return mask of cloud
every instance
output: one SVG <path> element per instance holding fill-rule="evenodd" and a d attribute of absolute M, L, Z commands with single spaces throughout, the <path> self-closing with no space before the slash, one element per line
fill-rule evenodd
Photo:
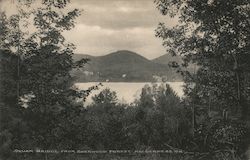
<path fill-rule="evenodd" d="M 75 43 L 77 48 L 76 53 L 96 55 L 97 56 L 102 55 L 119 50 L 127 49 L 128 50 L 134 51 L 138 53 L 142 53 L 147 58 L 151 59 L 159 55 L 164 53 L 164 49 L 161 45 L 161 41 L 154 37 L 154 28 L 139 27 L 131 29 L 114 30 L 110 29 L 103 28 L 99 26 L 90 26 L 82 24 L 78 24 L 72 31 L 64 33 L 64 34 L 69 41 Z"/>
<path fill-rule="evenodd" d="M 79 23 L 83 23 L 87 25 L 98 25 L 104 28 L 110 28 L 119 30 L 120 29 L 136 27 L 156 27 L 160 21 L 165 21 L 166 17 L 162 16 L 157 10 L 155 5 L 152 0 L 135 0 L 131 1 L 121 0 L 105 0 L 101 1 L 93 0 L 89 0 L 85 1 L 72 1 L 71 8 L 79 8 L 84 10 L 83 15 L 79 19 Z M 172 20 L 171 20 L 169 26 L 177 22 Z"/>
<path fill-rule="evenodd" d="M 132 0 L 134 1 L 126 0 L 88 0 L 84 1 L 72 1 L 71 8 L 79 8 L 84 10 L 82 16 L 78 18 L 78 23 L 75 29 L 70 32 L 66 37 L 77 45 L 77 49 L 76 52 L 86 54 L 101 55 L 122 49 L 132 50 L 150 59 L 157 57 L 165 53 L 165 50 L 162 45 L 162 41 L 155 37 L 155 30 L 159 22 L 168 22 L 167 26 L 173 26 L 177 24 L 177 20 L 166 17 L 160 14 L 152 0 Z"/>
<path fill-rule="evenodd" d="M 67 40 L 76 44 L 77 49 L 76 52 L 78 53 L 94 55 L 102 55 L 119 50 L 123 50 L 124 49 L 134 51 L 150 59 L 157 57 L 165 53 L 165 50 L 160 39 L 156 38 L 154 30 L 156 29 L 159 22 L 165 22 L 169 26 L 173 26 L 177 24 L 177 19 L 173 19 L 161 15 L 153 2 L 155 0 L 71 0 L 69 7 L 66 11 L 69 11 L 76 8 L 83 10 L 83 12 L 81 16 L 77 18 L 77 22 L 76 27 L 72 30 L 64 33 Z M 0 6 L 0 10 L 11 12 L 15 11 L 11 5 L 3 2 Z M 34 6 L 38 7 L 38 3 Z"/>

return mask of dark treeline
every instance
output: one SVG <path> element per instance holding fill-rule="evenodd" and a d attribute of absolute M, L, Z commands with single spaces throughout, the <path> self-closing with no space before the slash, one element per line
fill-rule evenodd
<path fill-rule="evenodd" d="M 176 0 L 172 1 L 160 0 L 156 1 L 157 6 L 164 15 L 180 16 L 181 25 L 169 30 L 164 24 L 160 24 L 157 30 L 157 36 L 163 38 L 164 43 L 172 54 L 181 54 L 183 58 L 183 64 L 172 63 L 173 67 L 178 68 L 178 72 L 182 73 L 185 83 L 185 98 L 181 100 L 168 85 L 163 83 L 161 86 L 151 85 L 143 88 L 139 99 L 132 104 L 120 104 L 117 100 L 116 93 L 108 89 L 93 97 L 93 103 L 85 108 L 78 100 L 89 95 L 91 91 L 99 87 L 94 86 L 85 91 L 78 91 L 73 89 L 74 77 L 70 74 L 71 70 L 83 67 L 88 60 L 84 59 L 74 62 L 72 58 L 75 46 L 67 42 L 61 33 L 74 27 L 75 19 L 81 12 L 76 9 L 67 13 L 57 11 L 65 8 L 69 1 L 53 0 L 44 0 L 38 9 L 30 10 L 22 8 L 32 5 L 33 1 L 19 1 L 18 13 L 9 17 L 3 12 L 0 16 L 0 54 L 1 58 L 0 101 L 1 122 L 0 129 L 0 149 L 1 159 L 7 160 L 56 159 L 84 159 L 74 154 L 68 154 L 14 153 L 14 149 L 23 150 L 113 150 L 179 150 L 190 153 L 181 158 L 190 159 L 245 159 L 244 154 L 249 144 L 249 80 L 249 35 L 249 19 L 245 13 L 249 11 L 249 4 L 245 0 L 233 1 L 229 3 L 211 1 L 207 2 L 193 0 L 186 2 Z M 191 62 L 198 66 L 194 73 L 182 71 Z M 37 29 L 32 33 L 26 32 L 27 26 L 26 22 L 32 18 L 32 26 Z M 194 22 L 198 26 L 193 31 L 188 29 Z M 239 29 L 236 16 L 242 18 Z M 102 157 L 90 157 L 98 159 Z"/>

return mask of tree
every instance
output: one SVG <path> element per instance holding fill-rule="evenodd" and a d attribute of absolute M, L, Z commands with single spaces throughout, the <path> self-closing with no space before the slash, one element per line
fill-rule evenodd
<path fill-rule="evenodd" d="M 179 69 L 187 66 L 191 63 L 198 65 L 196 73 L 182 72 L 185 78 L 186 84 L 186 95 L 192 98 L 193 103 L 209 106 L 214 105 L 218 111 L 227 110 L 233 114 L 235 113 L 240 114 L 243 119 L 247 117 L 249 108 L 249 76 L 250 70 L 249 61 L 250 57 L 249 48 L 250 34 L 249 14 L 250 12 L 249 1 L 245 0 L 231 0 L 227 1 L 221 0 L 156 0 L 157 7 L 163 15 L 167 15 L 171 17 L 179 19 L 179 24 L 172 28 L 168 28 L 164 23 L 160 23 L 156 32 L 157 36 L 162 38 L 164 46 L 168 48 L 169 53 L 174 55 L 178 54 L 183 57 L 183 64 L 172 63 Z M 196 87 L 192 87 L 194 82 Z"/>
<path fill-rule="evenodd" d="M 12 144 L 13 146 L 13 140 L 12 142 L 13 137 L 16 137 L 14 132 L 13 131 L 17 129 L 16 125 L 20 124 L 21 108 L 18 107 L 17 99 L 16 86 L 16 82 L 17 77 L 16 75 L 17 71 L 16 67 L 17 57 L 11 52 L 7 50 L 0 50 L 0 76 L 1 74 L 0 83 L 0 148 L 1 152 L 0 153 L 0 157 L 2 157 L 6 159 L 11 156 L 12 153 L 11 148 Z"/>
<path fill-rule="evenodd" d="M 17 100 L 16 87 L 17 71 L 16 67 L 17 61 L 17 56 L 15 55 L 11 52 L 7 50 L 0 50 L 0 63 L 1 61 L 0 68 L 0 73 L 2 77 L 0 80 L 0 86 L 1 90 L 0 97 L 0 102 L 3 103 L 8 104 L 11 106 L 16 106 L 17 104 L 16 98 Z"/>
<path fill-rule="evenodd" d="M 184 147 L 186 139 L 189 135 L 190 126 L 188 122 L 188 118 L 184 107 L 181 103 L 180 99 L 168 84 L 160 84 L 162 85 L 155 84 L 147 85 L 142 89 L 141 96 L 139 100 L 133 108 L 132 107 L 127 109 L 131 115 L 130 114 L 130 119 L 127 127 L 131 136 L 130 137 L 134 143 L 135 147 L 138 149 L 144 149 L 149 147 L 155 149 L 173 149 L 168 146 L 179 147 Z"/>
<path fill-rule="evenodd" d="M 249 109 L 250 103 L 249 98 L 250 94 L 249 89 L 250 85 L 249 81 L 250 55 L 249 49 L 250 45 L 250 31 L 249 14 L 250 12 L 249 1 L 245 0 L 186 0 L 155 0 L 157 7 L 163 15 L 167 15 L 173 18 L 177 18 L 179 22 L 174 28 L 168 28 L 166 24 L 160 23 L 156 31 L 156 35 L 163 39 L 163 44 L 172 55 L 181 55 L 183 60 L 183 64 L 172 63 L 172 66 L 182 73 L 186 84 L 185 89 L 186 98 L 185 101 L 193 109 L 193 130 L 198 132 L 193 133 L 194 142 L 198 146 L 195 148 L 201 151 L 208 138 L 215 139 L 216 146 L 220 146 L 217 149 L 223 146 L 235 151 L 239 154 L 239 151 L 245 146 L 237 144 L 245 141 L 247 136 L 246 132 L 246 128 L 240 126 L 239 120 L 247 120 L 249 113 Z M 199 111 L 206 118 L 195 126 L 196 115 Z M 195 64 L 197 67 L 192 74 L 184 69 L 190 64 Z M 220 121 L 213 120 L 218 116 L 212 116 L 211 111 L 216 111 L 220 113 Z M 200 136 L 200 143 L 194 140 Z M 210 146 L 212 151 L 217 150 Z M 232 146 L 241 146 L 236 149 Z M 209 150 L 207 147 L 205 150 Z M 216 155 L 219 153 L 213 153 Z M 205 131 L 206 135 L 203 134 Z"/>
<path fill-rule="evenodd" d="M 26 126 L 18 130 L 12 130 L 16 135 L 11 137 L 11 149 L 18 148 L 40 148 L 44 149 L 69 148 L 76 148 L 83 141 L 81 136 L 69 136 L 71 132 L 80 134 L 79 121 L 79 114 L 83 112 L 81 108 L 73 103 L 74 99 L 80 97 L 87 95 L 89 91 L 76 91 L 72 89 L 73 78 L 71 77 L 70 72 L 73 68 L 82 67 L 87 60 L 83 59 L 77 62 L 73 62 L 72 57 L 75 48 L 73 44 L 67 43 L 62 34 L 63 31 L 70 30 L 74 25 L 76 17 L 80 15 L 80 11 L 76 9 L 67 13 L 59 11 L 67 6 L 62 0 L 62 4 L 58 4 L 59 0 L 57 1 L 44 0 L 38 8 L 29 10 L 25 5 L 32 5 L 32 1 L 25 2 L 24 6 L 21 1 L 18 10 L 18 14 L 7 17 L 3 12 L 0 19 L 1 25 L 0 48 L 12 53 L 17 57 L 16 68 L 16 75 L 15 84 L 17 84 L 15 97 L 18 101 L 25 96 L 29 98 L 26 108 L 22 108 L 21 122 Z M 35 28 L 35 32 L 25 32 L 30 28 Z M 31 19 L 33 23 L 27 24 Z M 19 123 L 15 129 L 21 126 Z M 20 103 L 17 107 L 21 108 Z"/>
<path fill-rule="evenodd" d="M 88 144 L 91 148 L 96 149 L 128 149 L 126 140 L 124 132 L 124 116 L 125 108 L 117 102 L 116 92 L 110 90 L 110 89 L 106 88 L 96 95 L 92 97 L 93 101 L 92 105 L 87 107 L 86 120 L 88 122 L 86 126 L 87 130 Z"/>
<path fill-rule="evenodd" d="M 106 107 L 115 105 L 115 103 L 116 105 L 118 100 L 117 97 L 116 92 L 109 90 L 111 89 L 105 88 L 107 89 L 102 90 L 99 94 L 92 97 L 93 101 L 93 103 L 99 105 L 97 104 L 101 104 L 105 107 L 106 105 Z"/>
<path fill-rule="evenodd" d="M 12 140 L 18 137 L 16 131 L 20 131 L 25 127 L 21 120 L 22 112 L 22 108 L 19 107 L 17 90 L 17 78 L 18 80 L 17 74 L 18 70 L 17 67 L 18 57 L 7 47 L 9 40 L 13 40 L 13 37 L 10 32 L 14 33 L 15 31 L 12 27 L 15 22 L 11 25 L 7 18 L 7 17 L 4 13 L 0 13 L 0 76 L 1 74 L 0 83 L 0 140 L 0 157 L 5 159 L 9 159 L 13 158 L 12 153 L 11 147 L 16 143 Z M 14 21 L 14 17 L 10 18 Z M 22 127 L 19 130 L 18 127 Z"/>

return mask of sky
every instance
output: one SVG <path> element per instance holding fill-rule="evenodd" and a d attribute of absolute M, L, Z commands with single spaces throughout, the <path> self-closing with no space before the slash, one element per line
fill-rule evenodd
<path fill-rule="evenodd" d="M 93 55 L 94 56 L 98 56 L 103 55 L 120 50 L 128 50 L 133 51 L 149 59 L 153 59 L 167 53 L 162 45 L 162 40 L 156 37 L 155 36 L 155 30 L 159 22 L 163 22 L 170 27 L 176 24 L 177 20 L 161 15 L 159 11 L 157 10 L 153 0 L 72 0 L 68 7 L 71 9 L 77 8 L 83 10 L 82 15 L 77 18 L 77 22 L 74 29 L 64 33 L 66 39 L 76 45 L 76 53 Z M 1 4 L 1 9 L 6 10 L 11 10 L 10 4 L 5 3 L 5 5 Z M 3 2 L 8 0 L 2 0 Z"/>

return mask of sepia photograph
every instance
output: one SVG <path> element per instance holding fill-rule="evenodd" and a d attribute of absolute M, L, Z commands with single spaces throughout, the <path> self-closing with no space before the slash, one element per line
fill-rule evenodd
<path fill-rule="evenodd" d="M 250 160 L 250 0 L 245 0 L 0 0 L 0 160 Z"/>

